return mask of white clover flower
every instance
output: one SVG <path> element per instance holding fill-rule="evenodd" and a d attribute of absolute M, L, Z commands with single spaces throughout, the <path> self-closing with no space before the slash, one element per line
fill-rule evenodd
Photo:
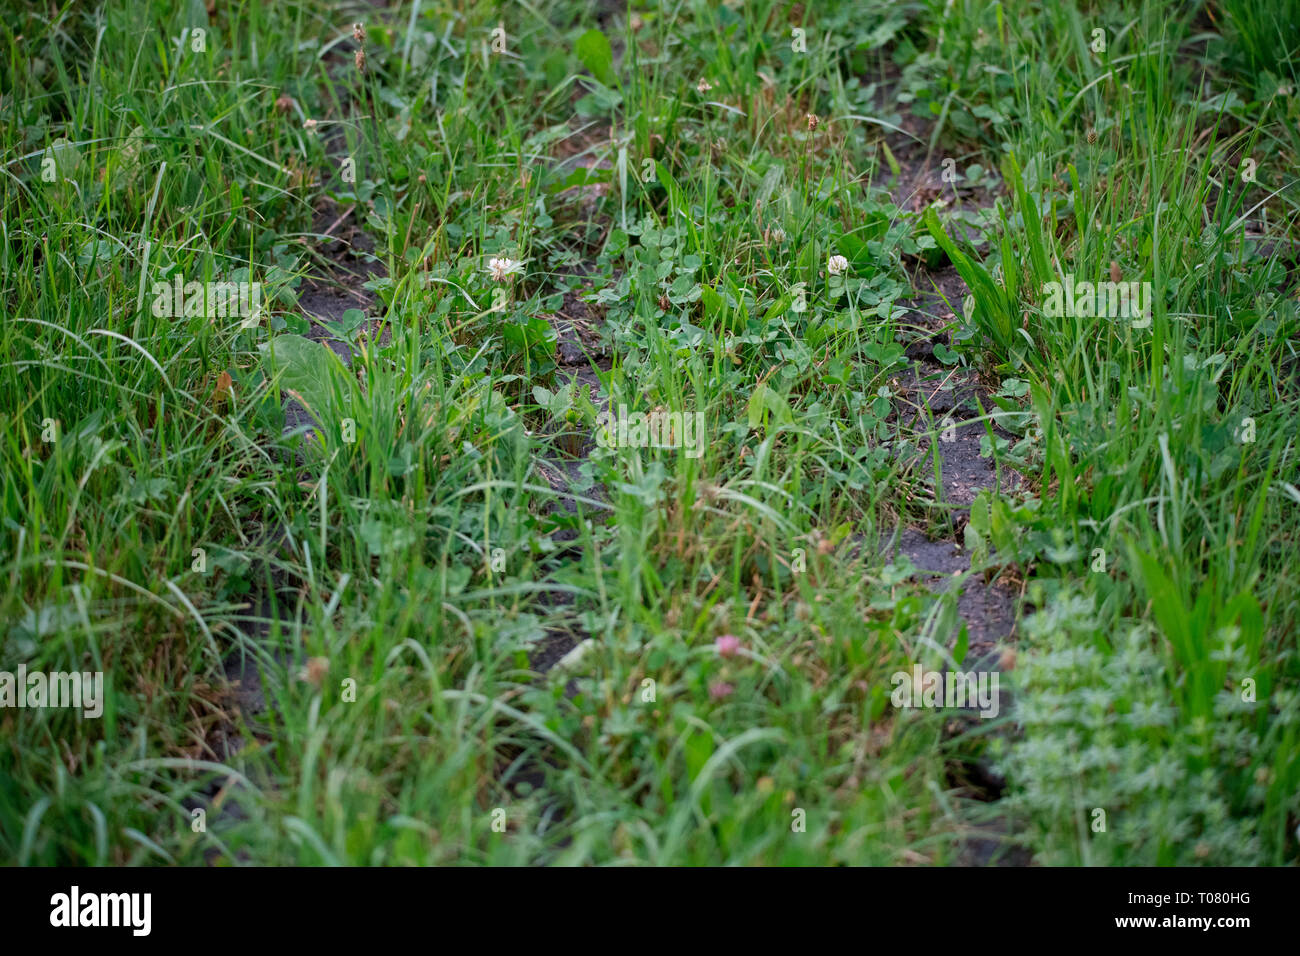
<path fill-rule="evenodd" d="M 827 272 L 831 275 L 838 275 L 849 269 L 849 263 L 846 257 L 837 254 L 830 257 L 827 264 Z"/>
<path fill-rule="evenodd" d="M 777 244 L 782 243 L 786 240 L 786 235 L 783 229 L 779 227 L 775 227 L 772 231 L 770 235 L 772 242 Z"/>
<path fill-rule="evenodd" d="M 489 270 L 494 281 L 501 282 L 506 281 L 510 276 L 522 274 L 522 263 L 505 257 L 492 257 L 489 262 Z"/>
<path fill-rule="evenodd" d="M 701 78 L 698 83 L 696 89 L 700 94 L 704 94 L 714 87 L 705 78 Z"/>

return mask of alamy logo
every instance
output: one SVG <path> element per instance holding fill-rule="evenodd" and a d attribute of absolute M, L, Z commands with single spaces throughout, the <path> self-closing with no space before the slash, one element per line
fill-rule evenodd
<path fill-rule="evenodd" d="M 684 448 L 687 458 L 698 458 L 703 454 L 704 436 L 704 412 L 675 412 L 657 409 L 647 413 L 635 412 L 629 413 L 626 405 L 620 405 L 617 418 L 610 411 L 602 412 L 597 418 L 596 442 L 601 448 L 628 447 Z"/>
<path fill-rule="evenodd" d="M 56 893 L 51 898 L 50 925 L 56 927 L 131 927 L 135 936 L 148 936 L 151 931 L 151 893 L 93 893 L 81 894 L 78 886 L 73 885 L 69 893 Z"/>
<path fill-rule="evenodd" d="M 1133 328 L 1146 328 L 1151 324 L 1152 291 L 1150 282 L 1122 282 L 1118 281 L 1076 282 L 1073 274 L 1066 274 L 1064 283 L 1054 281 L 1045 283 L 1043 290 L 1046 299 L 1044 314 L 1051 317 L 1069 316 L 1078 318 L 1101 317 L 1133 319 Z"/>
<path fill-rule="evenodd" d="M 919 664 L 914 664 L 912 673 L 896 672 L 890 677 L 894 688 L 890 699 L 897 708 L 978 708 L 983 718 L 996 717 L 999 711 L 999 673 L 995 671 L 950 672 L 926 671 Z"/>
<path fill-rule="evenodd" d="M 24 708 L 69 707 L 82 710 L 86 718 L 99 718 L 103 712 L 103 672 L 53 672 L 48 675 L 42 672 L 27 672 L 26 665 L 19 665 L 17 674 L 0 670 L 0 708 L 11 707 Z"/>
<path fill-rule="evenodd" d="M 154 282 L 152 288 L 152 314 L 156 317 L 242 318 L 244 327 L 254 324 L 260 316 L 262 304 L 262 284 L 258 282 L 185 282 L 179 275 L 170 282 Z"/>

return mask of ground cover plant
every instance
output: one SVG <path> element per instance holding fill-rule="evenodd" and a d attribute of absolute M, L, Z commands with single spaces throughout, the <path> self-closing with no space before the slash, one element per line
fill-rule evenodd
<path fill-rule="evenodd" d="M 0 26 L 0 859 L 10 864 L 1281 865 L 1296 862 L 1300 837 L 1298 282 L 1300 4 L 1000 2 L 510 3 L 136 2 L 14 4 Z"/>

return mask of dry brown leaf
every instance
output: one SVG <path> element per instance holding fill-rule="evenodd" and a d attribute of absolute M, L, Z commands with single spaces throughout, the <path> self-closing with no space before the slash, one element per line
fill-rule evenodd
<path fill-rule="evenodd" d="M 213 395 L 213 402 L 214 406 L 229 398 L 233 391 L 233 382 L 232 378 L 228 372 L 222 371 L 219 375 Z"/>

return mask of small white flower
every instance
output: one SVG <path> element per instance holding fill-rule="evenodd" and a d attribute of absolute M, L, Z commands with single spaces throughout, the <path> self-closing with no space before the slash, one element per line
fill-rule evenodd
<path fill-rule="evenodd" d="M 783 229 L 778 226 L 771 231 L 770 237 L 772 242 L 777 244 L 782 243 L 786 240 L 786 235 Z"/>
<path fill-rule="evenodd" d="M 831 275 L 838 275 L 845 271 L 849 268 L 849 263 L 846 257 L 837 254 L 830 257 L 827 264 L 827 272 Z"/>
<path fill-rule="evenodd" d="M 303 124 L 303 128 L 309 130 L 317 128 L 318 123 L 317 119 L 307 118 Z"/>
<path fill-rule="evenodd" d="M 494 281 L 501 282 L 505 281 L 511 276 L 522 273 L 522 263 L 505 257 L 492 257 L 489 262 L 489 270 Z"/>
<path fill-rule="evenodd" d="M 703 94 L 714 88 L 705 78 L 701 78 L 696 86 L 698 93 Z"/>

